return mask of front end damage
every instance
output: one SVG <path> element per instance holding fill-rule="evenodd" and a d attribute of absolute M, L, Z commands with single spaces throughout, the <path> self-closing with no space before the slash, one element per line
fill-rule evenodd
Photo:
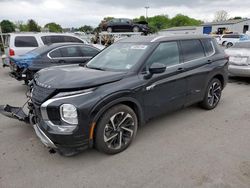
<path fill-rule="evenodd" d="M 0 113 L 5 116 L 11 118 L 16 119 L 18 120 L 32 125 L 34 129 L 36 134 L 40 140 L 45 146 L 49 148 L 51 153 L 55 153 L 54 152 L 57 147 L 46 135 L 40 128 L 37 123 L 38 123 L 37 117 L 34 112 L 35 112 L 33 105 L 30 99 L 25 103 L 26 104 L 22 107 L 16 107 L 8 105 L 0 105 Z M 27 106 L 28 112 L 28 113 L 25 112 L 24 107 L 25 106 Z"/>

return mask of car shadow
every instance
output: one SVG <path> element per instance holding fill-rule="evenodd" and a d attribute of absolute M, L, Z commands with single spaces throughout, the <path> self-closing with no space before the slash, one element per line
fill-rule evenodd
<path fill-rule="evenodd" d="M 241 85 L 242 84 L 246 85 L 250 85 L 250 77 L 229 77 L 229 78 L 228 82 L 231 83 L 235 83 Z"/>

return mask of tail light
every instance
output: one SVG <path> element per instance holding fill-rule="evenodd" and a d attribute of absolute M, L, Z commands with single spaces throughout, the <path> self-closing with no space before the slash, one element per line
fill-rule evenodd
<path fill-rule="evenodd" d="M 14 56 L 15 55 L 15 51 L 13 49 L 9 49 L 9 56 Z"/>

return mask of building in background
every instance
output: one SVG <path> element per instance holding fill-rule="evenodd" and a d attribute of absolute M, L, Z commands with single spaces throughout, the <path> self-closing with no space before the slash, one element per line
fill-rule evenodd
<path fill-rule="evenodd" d="M 238 19 L 234 20 L 230 20 L 218 22 L 211 22 L 205 23 L 200 26 L 192 26 L 174 27 L 162 30 L 158 33 L 161 35 L 170 34 L 211 34 L 211 33 L 215 34 L 234 33 L 250 33 L 247 31 L 250 31 L 250 19 Z"/>

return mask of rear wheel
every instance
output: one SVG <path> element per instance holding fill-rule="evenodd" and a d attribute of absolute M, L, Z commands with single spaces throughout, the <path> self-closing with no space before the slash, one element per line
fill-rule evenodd
<path fill-rule="evenodd" d="M 113 31 L 112 27 L 108 27 L 107 30 L 107 32 L 111 33 Z"/>
<path fill-rule="evenodd" d="M 95 137 L 95 147 L 100 151 L 109 154 L 115 154 L 124 151 L 131 143 L 136 135 L 137 131 L 138 123 L 137 117 L 134 111 L 129 107 L 125 105 L 118 105 L 111 108 L 103 114 L 97 125 L 97 127 Z"/>
<path fill-rule="evenodd" d="M 230 43 L 227 43 L 226 47 L 229 48 L 233 46 L 233 43 L 229 42 Z"/>
<path fill-rule="evenodd" d="M 134 26 L 133 28 L 133 32 L 139 32 L 139 30 L 140 30 L 138 26 Z"/>
<path fill-rule="evenodd" d="M 205 96 L 202 102 L 201 101 L 201 106 L 205 109 L 210 110 L 215 108 L 218 104 L 220 100 L 222 91 L 222 85 L 220 80 L 216 78 L 213 78 L 208 85 Z"/>

